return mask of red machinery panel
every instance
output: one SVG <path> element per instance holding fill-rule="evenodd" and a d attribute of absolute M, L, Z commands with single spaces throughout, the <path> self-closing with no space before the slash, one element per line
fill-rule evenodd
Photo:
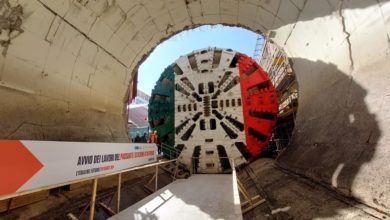
<path fill-rule="evenodd" d="M 240 78 L 241 93 L 243 102 L 244 125 L 247 148 L 252 156 L 258 156 L 261 152 L 267 146 L 272 134 L 276 122 L 278 110 L 278 100 L 277 93 L 266 72 L 251 58 L 246 55 L 237 52 L 238 63 Z"/>

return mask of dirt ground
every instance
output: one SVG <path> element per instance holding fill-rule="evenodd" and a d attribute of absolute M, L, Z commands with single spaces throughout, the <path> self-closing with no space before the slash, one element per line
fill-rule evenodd
<path fill-rule="evenodd" d="M 262 198 L 266 198 L 266 202 L 244 215 L 244 220 L 263 219 L 297 219 L 301 220 L 308 219 L 346 219 L 350 220 L 367 219 L 390 219 L 384 215 L 373 210 L 363 206 L 355 201 L 342 197 L 331 190 L 317 183 L 314 183 L 309 180 L 299 176 L 294 175 L 279 168 L 275 165 L 275 161 L 271 159 L 260 159 L 251 163 L 249 167 L 255 175 L 257 183 L 255 184 L 244 169 L 237 173 L 238 177 L 241 179 L 245 186 L 252 196 L 260 194 Z M 241 195 L 241 203 L 244 199 Z"/>

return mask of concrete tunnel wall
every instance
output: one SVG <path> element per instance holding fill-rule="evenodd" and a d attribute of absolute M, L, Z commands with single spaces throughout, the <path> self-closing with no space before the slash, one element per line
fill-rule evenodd
<path fill-rule="evenodd" d="M 12 39 L 7 50 L 3 49 L 4 56 L 0 56 L 0 118 L 0 138 L 12 139 L 100 141 L 128 142 L 124 105 L 129 83 L 140 62 L 163 40 L 182 30 L 205 24 L 223 24 L 240 26 L 267 35 L 285 49 L 291 59 L 299 84 L 299 107 L 295 131 L 291 145 L 278 160 L 280 166 L 326 184 L 379 210 L 390 213 L 390 166 L 390 149 L 388 145 L 390 141 L 390 73 L 390 3 L 386 0 L 244 0 L 115 0 L 8 0 L 13 4 L 19 3 L 24 8 L 22 28 L 24 32 Z"/>

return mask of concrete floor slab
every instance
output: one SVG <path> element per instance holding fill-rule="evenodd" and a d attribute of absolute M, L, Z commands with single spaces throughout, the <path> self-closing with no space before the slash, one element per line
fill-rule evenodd
<path fill-rule="evenodd" d="M 201 174 L 199 175 L 194 175 L 187 179 L 178 180 L 162 188 L 156 192 L 116 215 L 110 218 L 110 220 L 120 220 L 124 219 L 128 220 L 153 219 L 166 220 L 183 219 L 189 220 L 210 219 L 230 219 L 238 220 L 242 219 L 242 215 L 238 195 L 237 187 L 233 185 L 235 176 L 231 175 L 217 175 Z"/>

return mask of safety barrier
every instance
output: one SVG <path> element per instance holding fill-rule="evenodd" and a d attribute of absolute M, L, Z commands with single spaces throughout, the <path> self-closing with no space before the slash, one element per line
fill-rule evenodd
<path fill-rule="evenodd" d="M 157 190 L 158 178 L 158 170 L 160 165 L 174 162 L 177 159 L 156 162 L 156 144 L 119 143 L 66 142 L 38 141 L 0 140 L 0 153 L 2 161 L 0 168 L 0 200 L 11 199 L 15 197 L 20 196 L 86 181 L 93 180 L 90 206 L 89 219 L 93 220 L 98 179 L 109 176 L 118 175 L 117 201 L 117 212 L 119 212 L 121 181 L 122 183 L 122 173 L 151 167 L 155 167 L 155 190 Z"/>

